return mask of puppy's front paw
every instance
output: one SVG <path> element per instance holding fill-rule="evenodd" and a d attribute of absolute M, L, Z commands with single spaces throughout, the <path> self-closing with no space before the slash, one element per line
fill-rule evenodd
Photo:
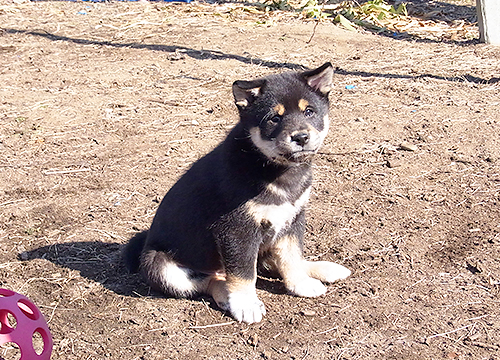
<path fill-rule="evenodd" d="M 302 279 L 291 284 L 287 284 L 288 290 L 294 294 L 301 297 L 317 297 L 322 295 L 326 293 L 327 288 L 318 280 L 310 277 L 306 277 Z"/>
<path fill-rule="evenodd" d="M 229 311 L 236 320 L 240 322 L 244 322 L 249 324 L 259 322 L 261 321 L 266 312 L 264 304 L 258 299 L 256 294 L 250 294 L 247 292 L 237 292 L 229 294 L 228 299 L 225 310 Z"/>
<path fill-rule="evenodd" d="M 345 267 L 341 265 L 332 262 L 324 261 L 319 261 L 317 262 L 307 262 L 308 266 L 308 272 L 310 276 L 314 278 L 322 281 L 328 283 L 332 283 L 338 280 L 344 279 L 351 275 L 351 271 Z"/>

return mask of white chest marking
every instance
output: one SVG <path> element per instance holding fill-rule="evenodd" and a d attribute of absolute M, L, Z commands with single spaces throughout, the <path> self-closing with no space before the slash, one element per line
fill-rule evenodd
<path fill-rule="evenodd" d="M 270 223 L 276 235 L 277 234 L 294 220 L 296 216 L 307 202 L 311 191 L 311 187 L 308 187 L 294 203 L 286 202 L 279 205 L 269 205 L 261 204 L 255 201 L 251 200 L 246 203 L 247 211 L 257 224 L 261 224 L 266 221 Z"/>

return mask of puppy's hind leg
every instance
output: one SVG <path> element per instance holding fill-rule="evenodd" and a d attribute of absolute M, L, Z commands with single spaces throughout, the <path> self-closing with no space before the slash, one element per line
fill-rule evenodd
<path fill-rule="evenodd" d="M 145 278 L 154 289 L 176 297 L 190 297 L 199 292 L 201 284 L 205 282 L 204 279 L 197 278 L 192 270 L 182 266 L 177 263 L 166 253 L 162 251 L 148 250 L 143 252 L 141 259 L 141 270 Z"/>
<path fill-rule="evenodd" d="M 151 250 L 145 250 L 141 258 L 141 269 L 144 277 L 154 289 L 175 297 L 188 298 L 198 294 L 204 293 L 212 296 L 221 309 L 229 312 L 236 320 L 248 323 L 260 322 L 265 312 L 264 304 L 257 298 L 255 291 L 255 279 L 251 280 L 240 279 L 235 276 L 214 274 L 207 275 L 196 273 L 190 269 L 177 264 L 166 252 Z"/>

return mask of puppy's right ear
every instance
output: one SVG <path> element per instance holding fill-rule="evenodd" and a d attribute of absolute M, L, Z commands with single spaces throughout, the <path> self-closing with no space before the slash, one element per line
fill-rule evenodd
<path fill-rule="evenodd" d="M 334 71 L 331 63 L 327 62 L 320 67 L 316 69 L 302 73 L 307 82 L 310 87 L 326 96 L 327 96 L 331 89 L 332 85 Z"/>
<path fill-rule="evenodd" d="M 238 108 L 241 109 L 245 108 L 251 104 L 261 93 L 264 85 L 266 81 L 265 79 L 258 79 L 260 80 L 246 81 L 240 80 L 233 83 L 232 89 L 235 102 Z"/>

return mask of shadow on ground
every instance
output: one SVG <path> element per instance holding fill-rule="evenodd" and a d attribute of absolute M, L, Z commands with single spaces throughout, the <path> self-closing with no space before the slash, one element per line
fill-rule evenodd
<path fill-rule="evenodd" d="M 143 280 L 140 274 L 132 274 L 128 272 L 122 260 L 122 252 L 124 245 L 119 243 L 106 243 L 98 241 L 89 241 L 87 242 L 74 242 L 44 246 L 19 254 L 19 256 L 23 261 L 27 261 L 37 259 L 45 259 L 59 266 L 72 270 L 78 271 L 82 277 L 101 284 L 107 289 L 112 291 L 120 295 L 136 297 L 141 296 L 152 296 L 165 297 L 164 294 L 155 293 Z M 285 294 L 286 290 L 282 282 L 272 277 L 272 274 L 265 274 L 265 277 L 259 277 L 257 284 L 257 288 L 276 294 Z"/>
<path fill-rule="evenodd" d="M 154 51 L 162 51 L 175 54 L 179 51 L 197 60 L 217 60 L 234 59 L 247 64 L 258 64 L 270 68 L 285 68 L 293 70 L 305 70 L 307 68 L 298 64 L 287 62 L 277 62 L 264 60 L 257 58 L 225 53 L 220 51 L 212 50 L 196 50 L 191 48 L 180 46 L 128 43 L 118 43 L 106 41 L 99 41 L 74 38 L 56 35 L 46 32 L 11 29 L 1 29 L 4 31 L 13 34 L 25 34 L 35 36 L 41 36 L 54 41 L 66 41 L 79 44 L 88 44 L 104 46 L 111 46 L 119 48 L 124 47 L 147 49 Z M 336 73 L 340 75 L 346 75 L 366 77 L 397 78 L 431 78 L 455 82 L 471 82 L 481 84 L 500 82 L 500 78 L 496 77 L 489 79 L 484 79 L 468 74 L 457 77 L 446 77 L 430 74 L 405 75 L 395 74 L 386 74 L 345 70 L 337 68 Z"/>
<path fill-rule="evenodd" d="M 469 23 L 473 23 L 477 22 L 477 16 L 475 6 L 454 4 L 442 1 L 426 0 L 407 0 L 403 1 L 407 4 L 407 8 L 409 15 L 419 18 L 423 20 L 443 21 L 448 23 L 459 20 L 463 20 Z M 403 2 L 399 0 L 393 0 L 388 3 L 397 4 Z"/>
<path fill-rule="evenodd" d="M 265 60 L 255 57 L 249 57 L 233 54 L 229 54 L 215 50 L 198 50 L 182 46 L 146 44 L 132 42 L 130 43 L 120 43 L 108 41 L 101 41 L 85 39 L 73 38 L 65 36 L 56 35 L 45 31 L 25 30 L 5 28 L 0 28 L 0 30 L 10 34 L 22 34 L 43 37 L 53 41 L 64 41 L 72 43 L 87 45 L 109 46 L 119 48 L 127 48 L 144 49 L 167 52 L 172 54 L 181 53 L 197 60 L 219 60 L 234 59 L 246 64 L 255 64 L 271 68 L 286 68 L 294 70 L 304 70 L 305 68 L 298 64 L 287 62 L 278 62 Z"/>
<path fill-rule="evenodd" d="M 123 245 L 118 243 L 107 243 L 96 241 L 90 241 L 86 242 L 73 242 L 44 246 L 18 255 L 22 260 L 45 259 L 59 266 L 69 269 L 78 271 L 83 278 L 100 283 L 106 288 L 120 295 L 133 296 L 146 295 L 150 292 L 148 287 L 142 280 L 138 274 L 130 274 L 125 267 L 121 259 L 121 254 Z"/>
<path fill-rule="evenodd" d="M 470 82 L 478 84 L 492 84 L 500 82 L 500 77 L 493 77 L 489 79 L 482 78 L 469 74 L 459 75 L 461 76 L 447 77 L 438 75 L 430 74 L 419 74 L 413 75 L 384 73 L 377 73 L 362 71 L 356 71 L 346 70 L 338 67 L 334 70 L 336 74 L 347 76 L 357 76 L 365 78 L 376 77 L 382 78 L 405 79 L 411 79 L 428 78 L 452 82 Z"/>

